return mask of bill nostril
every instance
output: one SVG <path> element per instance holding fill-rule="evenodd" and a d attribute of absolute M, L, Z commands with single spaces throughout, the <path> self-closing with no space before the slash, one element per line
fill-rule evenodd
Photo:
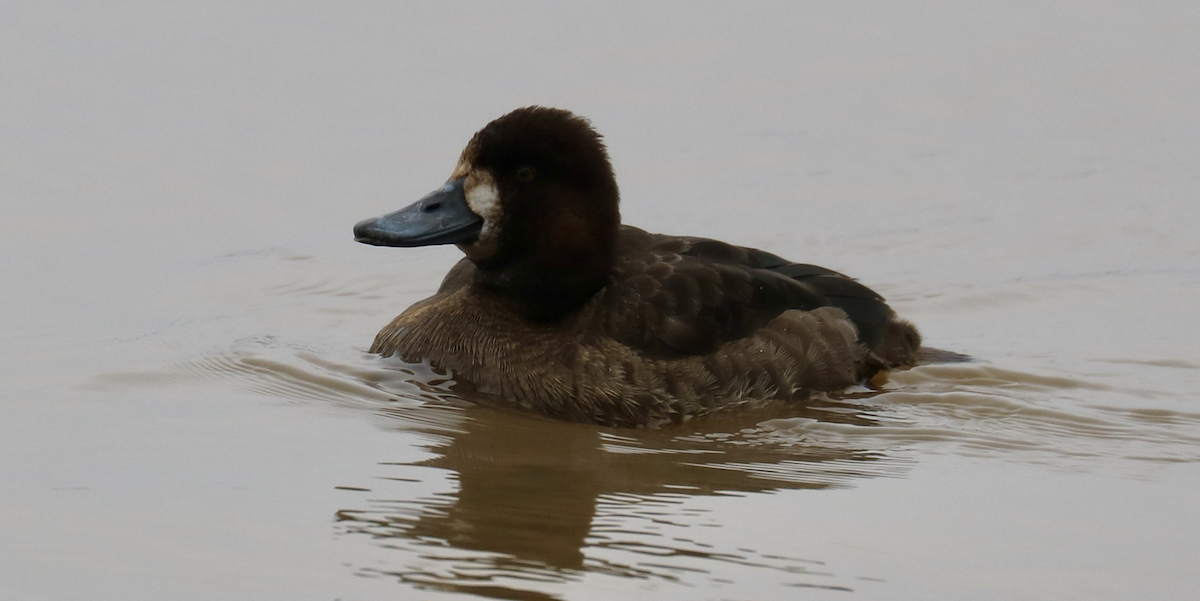
<path fill-rule="evenodd" d="M 428 213 L 433 212 L 437 210 L 441 207 L 441 202 L 432 202 L 422 207 L 421 211 Z"/>

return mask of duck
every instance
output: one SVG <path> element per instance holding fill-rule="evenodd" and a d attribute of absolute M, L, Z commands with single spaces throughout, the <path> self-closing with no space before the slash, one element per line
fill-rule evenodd
<path fill-rule="evenodd" d="M 841 390 L 914 363 L 922 340 L 914 325 L 898 317 L 882 296 L 849 276 L 821 267 L 789 261 L 772 253 L 707 238 L 656 234 L 621 223 L 619 190 L 604 140 L 587 119 L 563 109 L 533 106 L 516 109 L 486 124 L 467 143 L 446 183 L 407 207 L 354 225 L 355 241 L 375 246 L 402 247 L 454 244 L 466 255 L 449 270 L 435 294 L 408 307 L 377 334 L 368 352 L 413 363 L 426 362 L 471 395 L 555 419 L 617 427 L 660 427 L 739 406 L 806 399 L 816 394 Z"/>

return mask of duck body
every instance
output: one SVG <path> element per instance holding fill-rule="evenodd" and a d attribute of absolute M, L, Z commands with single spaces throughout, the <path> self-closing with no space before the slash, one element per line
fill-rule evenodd
<path fill-rule="evenodd" d="M 447 184 L 408 208 L 356 225 L 356 238 L 364 243 L 392 246 L 456 243 L 468 255 L 448 272 L 437 294 L 410 307 L 378 333 L 370 351 L 412 362 L 426 361 L 452 373 L 457 382 L 508 405 L 564 420 L 625 427 L 651 426 L 688 419 L 719 409 L 765 401 L 803 399 L 814 392 L 839 390 L 869 378 L 881 370 L 912 364 L 921 340 L 914 327 L 898 318 L 879 295 L 852 279 L 822 267 L 793 263 L 769 253 L 708 239 L 653 234 L 619 223 L 617 189 L 603 144 L 586 121 L 559 109 L 529 107 L 502 116 L 475 135 Z"/>

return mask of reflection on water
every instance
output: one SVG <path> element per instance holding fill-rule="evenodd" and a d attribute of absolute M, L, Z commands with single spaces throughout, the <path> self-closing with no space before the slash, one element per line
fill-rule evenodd
<path fill-rule="evenodd" d="M 1165 395 L 1151 390 L 1127 390 L 1076 378 L 1019 372 L 979 363 L 934 364 L 892 374 L 881 390 L 854 389 L 835 396 L 820 396 L 803 405 L 777 404 L 758 409 L 733 411 L 659 430 L 619 430 L 558 422 L 467 402 L 455 394 L 453 382 L 426 367 L 361 354 L 339 359 L 318 350 L 293 348 L 270 339 L 254 339 L 228 351 L 152 373 L 109 374 L 92 380 L 92 387 L 156 386 L 193 378 L 221 378 L 261 394 L 318 402 L 369 414 L 382 428 L 418 434 L 427 449 L 426 459 L 400 462 L 378 457 L 375 480 L 368 483 L 336 483 L 351 499 L 336 515 L 337 532 L 344 537 L 367 536 L 385 552 L 372 563 L 352 566 L 359 576 L 396 579 L 417 587 L 506 599 L 558 598 L 564 584 L 615 577 L 682 586 L 713 586 L 752 579 L 790 586 L 853 590 L 863 575 L 843 575 L 817 557 L 796 557 L 728 543 L 721 524 L 711 520 L 706 500 L 787 490 L 848 487 L 865 478 L 903 476 L 920 453 L 956 453 L 1082 469 L 1079 458 L 1104 457 L 1161 461 L 1200 461 L 1200 413 L 1106 406 L 1105 395 Z"/>
<path fill-rule="evenodd" d="M 819 559 L 790 557 L 745 547 L 727 548 L 712 532 L 721 528 L 697 500 L 794 489 L 845 487 L 858 478 L 901 475 L 911 464 L 905 456 L 847 444 L 813 444 L 784 430 L 755 424 L 788 418 L 868 428 L 877 421 L 864 406 L 822 397 L 805 406 L 782 405 L 726 413 L 661 430 L 619 430 L 561 422 L 462 402 L 452 391 L 453 384 L 426 367 L 366 356 L 338 362 L 310 350 L 291 349 L 272 340 L 248 340 L 232 351 L 151 373 L 110 374 L 93 380 L 93 387 L 155 386 L 197 377 L 231 378 L 246 389 L 283 398 L 319 400 L 371 414 L 382 427 L 421 434 L 431 456 L 418 462 L 380 461 L 374 483 L 337 483 L 358 500 L 337 513 L 338 532 L 347 536 L 365 535 L 396 554 L 377 565 L 354 566 L 359 575 L 394 578 L 421 587 L 499 598 L 538 599 L 546 587 L 593 577 L 629 578 L 688 585 L 732 583 L 754 573 L 774 574 L 780 585 L 848 589 Z M 455 485 L 451 490 L 427 490 L 446 474 Z"/>
<path fill-rule="evenodd" d="M 704 511 L 688 510 L 685 501 L 703 495 L 737 495 L 789 488 L 825 488 L 854 478 L 903 471 L 905 463 L 860 449 L 771 444 L 771 432 L 757 428 L 731 429 L 732 423 L 713 423 L 693 432 L 614 432 L 591 426 L 558 423 L 487 409 L 468 410 L 458 431 L 441 436 L 430 447 L 434 458 L 411 465 L 386 465 L 380 477 L 389 484 L 364 496 L 363 505 L 338 512 L 343 532 L 373 536 L 384 544 L 405 548 L 431 563 L 395 568 L 363 567 L 362 572 L 388 574 L 413 583 L 506 598 L 522 580 L 571 580 L 586 572 L 620 577 L 686 581 L 722 573 L 712 562 L 780 571 L 803 585 L 823 585 L 804 576 L 822 576 L 818 561 L 763 556 L 750 549 L 717 549 L 693 532 L 688 538 L 663 534 L 704 524 Z M 420 480 L 420 467 L 448 470 L 457 480 L 457 490 L 412 499 L 402 483 Z M 839 420 L 858 421 L 854 415 L 833 413 Z"/>

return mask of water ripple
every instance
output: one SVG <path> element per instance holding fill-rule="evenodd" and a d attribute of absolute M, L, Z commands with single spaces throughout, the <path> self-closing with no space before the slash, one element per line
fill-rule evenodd
<path fill-rule="evenodd" d="M 1154 407 L 1132 408 L 1117 404 L 1116 400 L 1169 398 L 1175 396 L 1168 392 L 1116 386 L 1072 377 L 1018 372 L 984 364 L 923 366 L 893 374 L 883 391 L 844 395 L 843 401 L 856 404 L 870 423 L 848 424 L 808 418 L 785 418 L 766 421 L 763 425 L 810 443 L 838 446 L 850 444 L 883 450 L 918 449 L 927 452 L 955 451 L 970 455 L 989 455 L 1010 459 L 1060 457 L 1107 457 L 1155 461 L 1200 461 L 1200 414 Z M 1112 397 L 1111 405 L 1102 401 Z"/>
<path fill-rule="evenodd" d="M 892 374 L 879 391 L 857 386 L 839 394 L 817 395 L 802 404 L 781 403 L 729 411 L 658 430 L 620 430 L 557 422 L 471 402 L 456 393 L 454 382 L 431 368 L 355 352 L 313 348 L 266 337 L 249 339 L 201 357 L 154 369 L 97 375 L 87 386 L 105 390 L 230 385 L 258 396 L 326 406 L 363 414 L 384 429 L 422 434 L 409 442 L 425 447 L 417 460 L 376 460 L 375 476 L 369 481 L 336 483 L 349 498 L 335 516 L 339 536 L 366 537 L 389 554 L 353 568 L 362 577 L 392 578 L 422 589 L 502 599 L 555 599 L 574 586 L 605 586 L 614 578 L 706 588 L 757 578 L 792 587 L 850 591 L 868 579 L 812 559 L 756 549 L 757 542 L 733 548 L 708 535 L 712 507 L 725 499 L 785 490 L 846 488 L 868 479 L 905 477 L 924 454 L 950 453 L 1087 471 L 1106 457 L 1134 463 L 1200 461 L 1200 413 L 1170 410 L 1161 403 L 1179 400 L 1165 391 L 1124 388 L 1096 379 L 1049 373 L 1027 373 L 979 363 L 923 366 Z M 1129 406 L 1133 396 L 1145 406 Z"/>

